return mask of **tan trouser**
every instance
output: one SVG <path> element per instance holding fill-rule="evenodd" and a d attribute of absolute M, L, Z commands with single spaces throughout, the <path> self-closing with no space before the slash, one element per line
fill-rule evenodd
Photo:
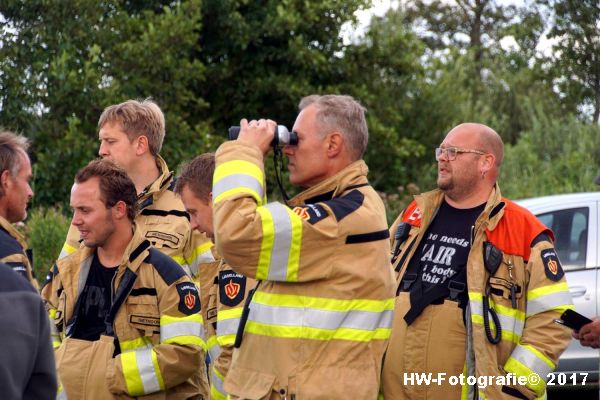
<path fill-rule="evenodd" d="M 91 341 L 69 338 L 64 340 L 56 352 L 56 361 L 59 377 L 69 400 L 83 399 L 88 400 L 103 400 L 115 398 L 108 390 L 105 375 L 108 363 L 111 359 L 114 351 L 113 337 L 101 336 L 98 341 Z"/>
<path fill-rule="evenodd" d="M 415 400 L 460 399 L 462 386 L 458 385 L 453 386 L 448 383 L 449 376 L 458 376 L 464 371 L 466 336 L 461 310 L 456 302 L 446 300 L 442 305 L 428 305 L 411 325 L 407 326 L 403 318 L 410 307 L 409 292 L 401 292 L 396 301 L 392 333 L 384 360 L 382 376 L 382 387 L 385 400 Z M 445 373 L 445 380 L 441 384 L 418 382 L 417 377 L 431 373 L 431 378 L 438 378 L 438 373 Z"/>

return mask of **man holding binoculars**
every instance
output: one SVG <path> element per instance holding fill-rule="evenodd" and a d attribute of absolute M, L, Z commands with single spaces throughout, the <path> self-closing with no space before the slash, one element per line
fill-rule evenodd
<path fill-rule="evenodd" d="M 363 107 L 350 96 L 314 96 L 302 98 L 292 135 L 297 135 L 297 144 L 286 144 L 283 151 L 289 160 L 290 182 L 306 189 L 288 202 L 290 206 L 277 202 L 267 203 L 263 159 L 272 146 L 277 123 L 270 120 L 242 120 L 238 139 L 222 144 L 216 154 L 216 167 L 213 183 L 213 197 L 215 236 L 217 249 L 235 271 L 260 281 L 245 308 L 238 332 L 233 362 L 225 383 L 225 389 L 233 399 L 255 398 L 278 399 L 377 398 L 382 357 L 390 332 L 394 300 L 393 274 L 389 258 L 390 248 L 384 205 L 367 180 L 368 169 L 362 158 L 369 137 Z"/>

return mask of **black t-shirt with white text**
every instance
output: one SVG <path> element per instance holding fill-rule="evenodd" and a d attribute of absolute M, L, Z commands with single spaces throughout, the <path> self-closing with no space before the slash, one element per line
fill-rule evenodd
<path fill-rule="evenodd" d="M 92 260 L 89 273 L 85 286 L 80 295 L 79 310 L 76 323 L 72 337 L 74 338 L 92 341 L 97 341 L 106 329 L 105 322 L 105 318 L 110 309 L 111 303 L 112 281 L 118 267 L 113 267 L 109 268 L 102 265 L 99 260 L 96 252 Z"/>
<path fill-rule="evenodd" d="M 455 278 L 460 270 L 465 268 L 471 246 L 471 231 L 475 222 L 485 207 L 485 203 L 473 208 L 465 209 L 457 209 L 443 201 L 436 215 L 428 228 L 411 261 L 411 270 L 416 271 L 422 284 L 423 293 L 439 285 L 447 287 L 449 279 Z M 466 284 L 466 273 L 460 281 Z"/>

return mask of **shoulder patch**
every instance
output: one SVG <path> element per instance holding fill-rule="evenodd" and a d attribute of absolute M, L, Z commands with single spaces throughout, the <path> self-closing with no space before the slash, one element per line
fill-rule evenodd
<path fill-rule="evenodd" d="M 194 283 L 190 282 L 184 282 L 176 284 L 176 288 L 179 296 L 179 303 L 178 310 L 182 313 L 186 315 L 190 315 L 198 313 L 201 309 L 201 304 L 198 289 Z"/>
<path fill-rule="evenodd" d="M 324 207 L 318 204 L 309 204 L 302 207 L 296 207 L 292 209 L 293 212 L 311 224 L 315 224 L 328 216 L 328 214 L 324 208 Z"/>
<path fill-rule="evenodd" d="M 172 259 L 155 248 L 150 248 L 148 257 L 146 258 L 145 262 L 150 263 L 156 270 L 164 281 L 169 286 L 182 277 L 187 275 L 186 274 L 182 267 Z"/>
<path fill-rule="evenodd" d="M 406 209 L 402 212 L 402 222 L 405 222 L 413 226 L 420 227 L 422 218 L 422 211 L 418 207 L 416 201 L 413 200 Z"/>
<path fill-rule="evenodd" d="M 358 190 L 353 190 L 346 195 L 330 200 L 323 202 L 330 208 L 334 214 L 338 222 L 362 206 L 364 199 L 364 194 Z"/>
<path fill-rule="evenodd" d="M 243 301 L 246 289 L 246 277 L 231 270 L 219 271 L 219 293 L 220 301 L 223 305 L 231 307 L 237 306 L 239 304 Z"/>
<path fill-rule="evenodd" d="M 558 281 L 565 275 L 563 270 L 557 254 L 554 248 L 550 248 L 541 251 L 541 257 L 544 265 L 545 273 L 547 278 L 553 281 Z"/>

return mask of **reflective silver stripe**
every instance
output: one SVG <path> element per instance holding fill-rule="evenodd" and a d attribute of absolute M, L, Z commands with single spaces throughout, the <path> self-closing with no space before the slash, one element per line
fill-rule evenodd
<path fill-rule="evenodd" d="M 63 249 L 60 253 L 58 257 L 58 261 L 59 260 L 70 255 L 71 254 L 73 254 Z"/>
<path fill-rule="evenodd" d="M 66 391 L 63 389 L 65 388 L 61 386 L 59 389 L 61 391 L 57 393 L 56 400 L 65 400 L 69 399 L 67 397 Z"/>
<path fill-rule="evenodd" d="M 239 326 L 240 318 L 232 318 L 230 319 L 218 320 L 217 325 L 217 336 L 223 336 L 228 335 L 237 334 L 238 326 Z"/>
<path fill-rule="evenodd" d="M 274 228 L 273 247 L 269 265 L 268 280 L 279 281 L 286 281 L 289 257 L 291 247 L 292 233 L 292 226 L 289 214 L 288 215 L 287 207 L 279 203 L 268 203 L 265 207 L 272 214 Z"/>
<path fill-rule="evenodd" d="M 226 176 L 221 179 L 213 185 L 213 198 L 217 198 L 226 191 L 242 187 L 247 188 L 258 194 L 260 198 L 264 197 L 263 188 L 261 183 L 255 178 L 249 175 L 239 173 L 241 174 L 234 174 Z"/>
<path fill-rule="evenodd" d="M 527 317 L 546 311 L 551 310 L 558 307 L 571 305 L 572 301 L 570 293 L 566 291 L 561 291 L 549 294 L 540 296 L 527 301 Z"/>
<path fill-rule="evenodd" d="M 510 357 L 514 359 L 520 363 L 524 365 L 540 376 L 542 380 L 546 381 L 549 373 L 554 370 L 545 362 L 527 348 L 518 344 L 517 346 L 513 351 Z"/>
<path fill-rule="evenodd" d="M 298 326 L 310 328 L 323 329 L 331 330 L 340 328 L 357 329 L 371 331 L 381 328 L 391 328 L 392 324 L 393 310 L 386 310 L 379 312 L 357 310 L 341 311 L 336 311 L 306 308 L 273 306 L 252 302 L 250 307 L 249 320 L 264 324 L 290 326 Z"/>
<path fill-rule="evenodd" d="M 214 388 L 220 393 L 224 395 L 222 396 L 227 396 L 227 395 L 224 388 L 224 383 L 223 381 L 215 371 L 213 367 L 213 369 L 211 372 L 211 383 Z"/>
<path fill-rule="evenodd" d="M 195 276 L 199 273 L 198 272 L 199 265 L 203 263 L 214 262 L 215 260 L 210 250 L 207 251 L 202 253 L 197 256 L 189 265 L 190 271 L 192 275 L 190 276 Z"/>
<path fill-rule="evenodd" d="M 178 322 L 161 325 L 160 330 L 160 338 L 161 342 L 171 339 L 175 337 L 184 336 L 196 336 L 205 339 L 205 335 L 204 328 L 201 323 L 193 322 L 189 322 Z"/>
<path fill-rule="evenodd" d="M 136 360 L 139 373 L 141 379 L 145 394 L 157 392 L 161 389 L 159 383 L 154 366 L 152 359 L 152 353 L 153 349 L 142 349 L 135 351 L 136 355 Z"/>
<path fill-rule="evenodd" d="M 506 331 L 511 331 L 521 337 L 523 332 L 525 321 L 503 314 L 497 310 L 495 310 L 499 319 L 502 329 Z M 475 315 L 483 316 L 483 305 L 481 302 L 470 300 L 470 305 L 472 314 Z"/>
<path fill-rule="evenodd" d="M 215 341 L 215 344 L 208 349 L 209 357 L 210 355 L 211 362 L 213 362 L 217 359 L 220 354 L 221 350 L 220 346 Z"/>

